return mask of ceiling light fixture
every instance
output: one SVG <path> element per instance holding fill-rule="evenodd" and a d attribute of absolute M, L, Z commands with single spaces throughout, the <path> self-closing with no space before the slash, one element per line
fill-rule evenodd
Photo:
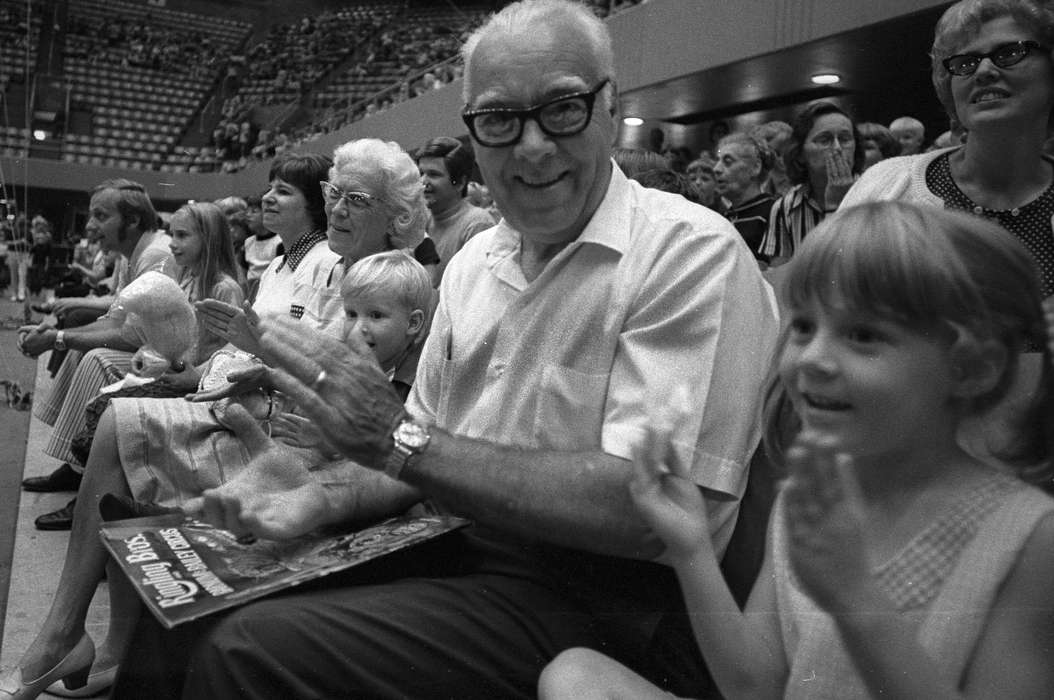
<path fill-rule="evenodd" d="M 839 83 L 841 81 L 841 77 L 837 74 L 831 73 L 821 73 L 811 76 L 811 82 L 817 85 L 831 85 Z"/>
<path fill-rule="evenodd" d="M 628 126 L 639 126 L 643 124 L 644 120 L 638 117 L 626 117 L 623 119 L 623 123 Z"/>

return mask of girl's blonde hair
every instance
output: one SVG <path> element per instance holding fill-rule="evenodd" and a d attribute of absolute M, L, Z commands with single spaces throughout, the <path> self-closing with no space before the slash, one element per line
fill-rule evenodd
<path fill-rule="evenodd" d="M 404 250 L 394 250 L 367 256 L 359 260 L 350 267 L 342 280 L 341 291 L 343 299 L 382 291 L 394 291 L 400 301 L 408 311 L 422 310 L 427 318 L 430 313 L 433 291 L 431 277 L 422 265 Z"/>
<path fill-rule="evenodd" d="M 781 289 L 782 307 L 794 310 L 811 302 L 889 321 L 949 343 L 964 343 L 968 350 L 983 341 L 995 341 L 1005 346 L 1007 361 L 999 381 L 988 391 L 971 399 L 964 413 L 978 413 L 1003 399 L 1018 368 L 1018 357 L 1023 350 L 1046 346 L 1039 277 L 1035 262 L 1023 245 L 1002 228 L 977 216 L 935 208 L 894 202 L 864 204 L 835 214 L 812 231 L 789 265 Z M 996 455 L 1010 464 L 1024 468 L 1047 462 L 1052 453 L 1047 423 L 1052 393 L 1049 350 L 1045 350 L 1041 388 L 1027 414 L 1021 417 L 1013 453 Z M 766 446 L 777 461 L 800 427 L 781 386 L 775 382 L 766 402 Z"/>
<path fill-rule="evenodd" d="M 194 269 L 190 271 L 197 278 L 192 293 L 194 300 L 203 300 L 211 297 L 215 286 L 225 274 L 235 280 L 239 278 L 229 226 L 226 218 L 219 206 L 210 202 L 195 202 L 184 205 L 176 213 L 185 213 L 202 240 L 201 255 Z"/>

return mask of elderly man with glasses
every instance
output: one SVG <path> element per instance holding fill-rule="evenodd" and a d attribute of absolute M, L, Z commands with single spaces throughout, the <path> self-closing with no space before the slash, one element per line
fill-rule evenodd
<path fill-rule="evenodd" d="M 609 158 L 617 123 L 613 58 L 608 30 L 584 6 L 564 0 L 528 0 L 506 7 L 470 38 L 465 47 L 465 119 L 476 145 L 478 163 L 505 217 L 499 225 L 472 238 L 445 271 L 439 306 L 410 399 L 400 405 L 362 346 L 353 352 L 281 322 L 267 324 L 262 343 L 286 373 L 279 380 L 349 461 L 296 474 L 260 433 L 249 437 L 258 455 L 253 477 L 239 478 L 204 496 L 204 516 L 240 534 L 286 538 L 326 523 L 394 514 L 423 499 L 477 523 L 469 530 L 395 556 L 348 579 L 246 606 L 223 619 L 193 645 L 189 663 L 173 657 L 178 644 L 143 634 L 135 648 L 174 661 L 174 676 L 121 685 L 127 696 L 179 686 L 186 670 L 183 697 L 533 697 L 540 668 L 560 651 L 576 645 L 604 649 L 676 693 L 698 693 L 704 677 L 673 572 L 656 562 L 662 547 L 634 512 L 628 491 L 634 450 L 640 449 L 651 410 L 681 396 L 670 430 L 669 456 L 707 496 L 716 547 L 723 551 L 732 532 L 749 459 L 758 441 L 760 396 L 778 331 L 773 297 L 736 230 L 719 215 L 674 195 L 646 189 L 626 179 Z"/>

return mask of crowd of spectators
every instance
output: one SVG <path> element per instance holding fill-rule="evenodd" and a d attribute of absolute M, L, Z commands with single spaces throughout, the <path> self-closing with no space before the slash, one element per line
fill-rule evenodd
<path fill-rule="evenodd" d="M 143 186 L 124 178 L 93 189 L 86 230 L 105 253 L 118 254 L 113 296 L 87 299 L 88 318 L 20 327 L 16 350 L 59 363 L 36 416 L 53 427 L 45 451 L 63 466 L 21 483 L 27 491 L 78 491 L 67 507 L 36 519 L 39 529 L 72 529 L 53 602 L 35 637 L 0 686 L 22 700 L 49 692 L 129 698 L 414 697 L 848 697 L 988 697 L 996 687 L 1015 697 L 1051 697 L 1054 674 L 1047 657 L 1053 617 L 1054 477 L 1054 163 L 1047 152 L 1054 101 L 1054 10 L 1046 0 L 961 0 L 946 10 L 935 30 L 930 71 L 958 148 L 941 148 L 909 114 L 883 125 L 859 121 L 837 100 L 812 100 L 784 123 L 711 127 L 711 150 L 698 152 L 654 134 L 651 149 L 616 149 L 618 85 L 610 33 L 593 11 L 569 0 L 521 0 L 476 28 L 459 29 L 468 138 L 435 137 L 412 152 L 376 137 L 353 140 L 325 154 L 284 152 L 273 158 L 260 202 L 233 197 L 187 204 L 161 222 Z M 420 512 L 469 518 L 472 526 L 365 567 L 246 601 L 173 630 L 143 610 L 116 564 L 141 562 L 167 571 L 131 583 L 183 592 L 181 568 L 155 564 L 152 551 L 111 558 L 98 535 L 104 521 L 156 514 L 225 530 L 220 574 L 237 573 L 230 551 L 273 552 L 285 541 Z M 380 30 L 370 64 L 391 63 L 405 78 L 390 100 L 414 98 L 452 76 L 431 69 L 450 47 L 419 26 Z M 152 326 L 138 312 L 163 300 L 187 319 L 179 351 L 152 354 Z M 271 140 L 234 112 L 214 135 L 214 148 L 242 161 Z M 111 604 L 106 640 L 98 645 L 84 626 L 96 585 L 106 577 Z M 44 245 L 47 221 L 20 219 L 11 240 Z M 197 580 L 213 562 L 177 556 Z M 300 21 L 298 38 L 319 31 Z"/>
<path fill-rule="evenodd" d="M 186 73 L 196 77 L 209 77 L 218 70 L 224 58 L 224 47 L 217 44 L 212 37 L 191 31 L 183 31 L 146 19 L 125 19 L 109 17 L 92 17 L 73 14 L 70 18 L 65 55 L 70 58 L 83 59 L 90 63 L 142 68 L 169 73 Z"/>
<path fill-rule="evenodd" d="M 366 6 L 329 12 L 272 28 L 265 39 L 231 61 L 243 87 L 223 102 L 223 119 L 213 132 L 210 145 L 214 150 L 211 161 L 223 172 L 235 172 L 251 160 L 266 160 L 359 119 L 380 114 L 392 106 L 459 80 L 463 71 L 456 54 L 464 39 L 485 18 L 486 9 L 409 8 L 402 14 L 393 16 L 388 5 Z M 322 76 L 357 51 L 365 54 L 312 99 L 313 111 L 305 123 L 291 128 L 253 122 L 257 106 L 299 102 Z M 598 16 L 606 17 L 638 4 L 639 0 L 593 0 L 590 4 Z M 379 88 L 377 78 L 386 78 Z M 367 86 L 365 98 L 361 86 Z"/>
<path fill-rule="evenodd" d="M 346 9 L 304 17 L 297 21 L 273 26 L 262 40 L 249 48 L 241 62 L 245 66 L 241 77 L 249 86 L 263 86 L 257 99 L 264 104 L 297 100 L 322 76 L 341 61 L 354 53 L 390 20 L 391 12 L 382 5 L 368 6 Z"/>
<path fill-rule="evenodd" d="M 794 125 L 778 120 L 730 131 L 723 121 L 716 130 L 719 140 L 694 155 L 688 148 L 667 144 L 661 134 L 654 140 L 655 151 L 641 149 L 635 153 L 617 148 L 616 161 L 628 168 L 627 175 L 635 178 L 644 157 L 652 170 L 659 161 L 668 172 L 687 175 L 691 186 L 688 197 L 725 215 L 738 227 L 762 267 L 785 263 L 805 235 L 838 207 L 847 191 L 864 171 L 880 161 L 900 155 L 905 146 L 914 153 L 938 151 L 962 143 L 961 135 L 949 130 L 927 142 L 921 121 L 909 116 L 898 117 L 888 127 L 874 122 L 857 123 L 835 102 L 819 100 L 798 111 Z M 756 187 L 747 190 L 751 204 L 749 221 L 742 215 L 744 185 L 756 178 Z M 727 143 L 736 154 L 722 153 L 722 143 Z M 672 182 L 668 173 L 661 180 Z M 899 129 L 903 138 L 894 136 Z"/>

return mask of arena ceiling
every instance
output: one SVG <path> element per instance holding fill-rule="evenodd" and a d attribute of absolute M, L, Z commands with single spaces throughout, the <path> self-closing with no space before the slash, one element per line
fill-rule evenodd
<path fill-rule="evenodd" d="M 932 40 L 934 27 L 945 7 L 934 8 L 803 44 L 784 50 L 717 67 L 627 92 L 622 95 L 623 114 L 680 124 L 697 124 L 751 112 L 777 112 L 814 98 L 841 95 L 848 97 L 859 115 L 875 120 L 910 112 L 929 122 L 945 118 L 930 83 L 928 53 Z M 817 87 L 809 81 L 813 74 L 832 72 L 840 74 L 843 80 L 835 87 Z"/>

